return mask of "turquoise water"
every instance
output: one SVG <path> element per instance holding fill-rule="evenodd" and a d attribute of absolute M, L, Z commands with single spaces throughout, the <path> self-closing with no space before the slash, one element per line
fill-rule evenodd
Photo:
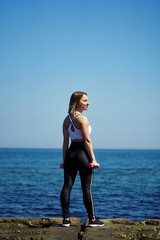
<path fill-rule="evenodd" d="M 94 177 L 92 189 L 95 207 L 96 216 L 103 218 L 129 218 L 132 220 L 144 220 L 148 218 L 159 218 L 160 216 L 160 150 L 95 150 L 96 159 L 101 165 L 100 169 L 94 170 Z M 63 170 L 58 167 L 62 160 L 62 151 L 58 149 L 0 149 L 0 217 L 61 217 L 60 194 L 63 183 Z M 79 174 L 77 177 L 71 195 L 70 213 L 71 217 L 79 217 L 84 221 L 87 217 L 86 211 L 83 205 Z"/>

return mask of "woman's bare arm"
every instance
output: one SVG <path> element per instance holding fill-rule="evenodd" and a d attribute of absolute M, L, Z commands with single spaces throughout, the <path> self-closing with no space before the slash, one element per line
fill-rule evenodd
<path fill-rule="evenodd" d="M 63 127 L 63 163 L 64 163 L 68 149 L 69 141 L 69 134 L 65 126 L 65 122 L 64 120 Z"/>
<path fill-rule="evenodd" d="M 96 162 L 95 155 L 94 155 L 92 143 L 89 135 L 89 130 L 88 128 L 89 124 L 87 119 L 84 115 L 83 118 L 81 121 L 81 129 L 84 141 L 85 146 L 87 151 L 94 166 L 98 166 L 98 163 Z"/>

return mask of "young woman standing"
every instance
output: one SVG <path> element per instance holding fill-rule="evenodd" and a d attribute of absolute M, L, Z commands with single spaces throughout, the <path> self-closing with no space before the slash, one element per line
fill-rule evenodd
<path fill-rule="evenodd" d="M 70 193 L 75 180 L 76 175 L 78 171 L 80 175 L 83 194 L 83 201 L 87 211 L 89 219 L 89 225 L 87 226 L 95 227 L 104 225 L 105 224 L 95 217 L 93 201 L 91 190 L 92 181 L 93 175 L 93 169 L 88 166 L 91 162 L 96 169 L 100 166 L 96 161 L 95 156 L 93 150 L 92 143 L 90 139 L 91 126 L 90 126 L 87 118 L 81 113 L 88 109 L 89 104 L 87 94 L 84 92 L 74 92 L 71 97 L 69 105 L 68 115 L 65 119 L 63 123 L 63 153 L 64 175 L 64 183 L 61 194 L 61 202 L 63 217 L 63 222 L 62 226 L 70 226 L 71 222 L 69 217 L 69 213 Z M 69 136 L 71 139 L 71 144 L 69 148 Z"/>

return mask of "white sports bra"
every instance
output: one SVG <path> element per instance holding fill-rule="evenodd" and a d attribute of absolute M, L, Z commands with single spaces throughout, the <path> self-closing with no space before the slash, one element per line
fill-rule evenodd
<path fill-rule="evenodd" d="M 79 113 L 77 114 L 71 119 L 70 115 L 68 113 L 68 116 L 71 122 L 68 128 L 68 132 L 70 137 L 72 138 L 70 139 L 83 139 L 83 137 L 80 129 L 76 128 L 73 122 L 73 119 L 78 115 L 82 115 Z M 88 126 L 89 130 L 89 135 L 91 132 L 91 126 L 90 125 Z M 75 128 L 74 129 L 74 130 L 71 129 Z"/>

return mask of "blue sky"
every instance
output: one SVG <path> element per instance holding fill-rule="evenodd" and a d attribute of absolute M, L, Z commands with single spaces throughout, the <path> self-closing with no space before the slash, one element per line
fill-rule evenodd
<path fill-rule="evenodd" d="M 70 95 L 73 91 L 82 90 L 88 93 L 90 104 L 89 110 L 84 113 L 88 118 L 92 128 L 91 138 L 94 148 L 145 149 L 160 149 L 160 37 L 160 0 L 51 0 L 23 0 L 6 1 L 0 0 L 0 67 L 0 147 L 58 148 L 62 146 L 62 122 L 67 113 Z"/>

